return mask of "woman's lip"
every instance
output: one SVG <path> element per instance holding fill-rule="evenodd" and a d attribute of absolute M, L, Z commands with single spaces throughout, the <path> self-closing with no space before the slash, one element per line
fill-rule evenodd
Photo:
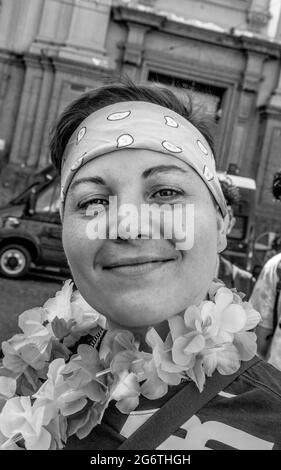
<path fill-rule="evenodd" d="M 140 258 L 134 258 L 118 260 L 118 261 L 103 266 L 103 269 L 113 269 L 121 267 L 139 266 L 139 265 L 155 263 L 161 263 L 171 261 L 175 261 L 175 258 L 151 258 L 144 257 Z"/>
<path fill-rule="evenodd" d="M 148 273 L 155 270 L 164 267 L 168 263 L 175 260 L 174 258 L 172 259 L 156 260 L 152 261 L 140 262 L 133 264 L 120 265 L 116 265 L 111 267 L 103 268 L 115 274 L 129 276 L 140 275 Z"/>

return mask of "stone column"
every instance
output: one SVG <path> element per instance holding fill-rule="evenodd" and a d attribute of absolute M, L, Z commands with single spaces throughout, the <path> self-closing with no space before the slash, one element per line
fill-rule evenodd
<path fill-rule="evenodd" d="M 28 50 L 37 32 L 44 0 L 5 0 L 2 4 L 0 18 L 0 47 L 22 52 Z"/>
<path fill-rule="evenodd" d="M 25 62 L 26 70 L 20 105 L 17 118 L 13 142 L 10 155 L 10 163 L 15 164 L 19 164 L 23 167 L 26 166 L 29 156 L 30 146 L 33 135 L 36 112 L 38 104 L 43 73 L 37 58 L 33 56 L 25 56 Z"/>
<path fill-rule="evenodd" d="M 247 56 L 247 61 L 241 85 L 240 94 L 237 112 L 237 118 L 232 140 L 232 144 L 230 154 L 231 163 L 235 163 L 241 168 L 248 144 L 247 143 L 247 139 L 249 135 L 249 129 L 251 122 L 251 118 L 255 110 L 255 103 L 257 98 L 257 94 L 262 73 L 263 67 L 264 56 L 260 54 L 248 51 Z"/>
<path fill-rule="evenodd" d="M 150 11 L 146 11 L 140 16 L 139 11 L 132 8 L 127 8 L 124 6 L 120 6 L 113 9 L 113 20 L 122 25 L 126 24 L 127 32 L 125 40 L 119 44 L 120 49 L 123 49 L 120 59 L 122 66 L 122 72 L 134 80 L 138 81 L 140 78 L 144 52 L 146 47 L 147 35 L 148 32 L 153 29 L 159 29 L 163 21 L 163 17 Z M 145 3 L 154 3 L 148 1 Z"/>
<path fill-rule="evenodd" d="M 269 106 L 272 108 L 278 109 L 281 113 L 281 66 L 280 68 L 278 82 L 277 86 L 269 100 Z"/>
<path fill-rule="evenodd" d="M 129 29 L 126 43 L 124 46 L 123 63 L 123 67 L 122 72 L 136 82 L 138 80 L 143 58 L 144 45 L 146 33 L 150 28 L 143 25 L 134 24 L 133 23 L 128 24 Z"/>
<path fill-rule="evenodd" d="M 276 33 L 276 39 L 279 39 L 280 41 L 281 37 L 281 8 L 279 11 L 279 19 L 277 24 Z"/>
<path fill-rule="evenodd" d="M 13 14 L 15 10 L 15 6 L 13 1 L 9 1 L 1 4 L 0 17 L 0 47 L 4 49 L 4 48 L 8 48 L 11 40 L 11 36 L 14 31 L 15 27 L 14 22 L 14 16 Z"/>
<path fill-rule="evenodd" d="M 16 121 L 18 116 L 19 103 L 20 103 L 24 77 L 24 64 L 22 59 L 19 55 L 6 51 L 2 51 L 0 54 L 0 138 L 5 141 L 5 146 L 4 150 L 0 152 L 5 160 L 8 158 L 12 143 L 14 139 Z"/>
<path fill-rule="evenodd" d="M 42 145 L 45 135 L 49 131 L 46 129 L 47 123 L 47 117 L 51 99 L 54 80 L 54 72 L 51 62 L 46 58 L 42 58 L 40 62 L 42 68 L 43 76 L 41 81 L 40 94 L 38 98 L 38 105 L 36 111 L 35 118 L 30 146 L 30 148 L 26 162 L 28 166 L 37 168 L 40 164 L 42 159 L 45 165 L 46 157 L 45 153 L 46 149 Z"/>

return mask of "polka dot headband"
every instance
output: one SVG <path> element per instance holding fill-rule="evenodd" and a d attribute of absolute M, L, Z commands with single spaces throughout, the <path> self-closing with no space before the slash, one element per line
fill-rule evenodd
<path fill-rule="evenodd" d="M 146 149 L 173 156 L 186 163 L 195 170 L 202 179 L 212 194 L 220 209 L 223 216 L 227 213 L 226 204 L 216 172 L 214 156 L 207 142 L 199 130 L 183 117 L 169 109 L 149 102 L 131 101 L 119 103 L 105 107 L 89 115 L 72 135 L 63 154 L 61 182 L 61 203 L 60 207 L 61 217 L 63 217 L 65 199 L 72 180 L 77 171 L 85 164 L 97 157 L 123 148 L 134 149 Z"/>

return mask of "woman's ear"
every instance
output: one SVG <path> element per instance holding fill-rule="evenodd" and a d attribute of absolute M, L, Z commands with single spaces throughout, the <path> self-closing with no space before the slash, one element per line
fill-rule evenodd
<path fill-rule="evenodd" d="M 223 219 L 223 217 L 218 209 L 217 210 L 217 252 L 220 253 L 226 248 L 227 244 L 227 232 L 229 225 L 229 217 L 228 213 Z"/>

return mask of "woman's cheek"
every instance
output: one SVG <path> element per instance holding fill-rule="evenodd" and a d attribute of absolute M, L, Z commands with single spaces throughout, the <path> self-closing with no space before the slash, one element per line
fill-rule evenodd
<path fill-rule="evenodd" d="M 205 257 L 206 260 L 211 258 L 216 259 L 217 253 L 216 254 L 217 240 L 217 227 L 216 220 L 213 216 L 212 208 L 209 208 L 209 214 L 207 210 L 203 212 L 203 213 L 199 211 L 195 212 L 194 231 L 194 248 L 199 252 L 198 255 L 200 258 Z"/>
<path fill-rule="evenodd" d="M 66 220 L 63 224 L 62 238 L 64 250 L 69 263 L 71 266 L 74 262 L 77 266 L 82 265 L 85 261 L 85 259 L 90 252 L 90 245 L 91 241 L 87 238 L 86 233 L 86 229 L 84 225 L 81 221 L 76 221 L 72 219 L 71 221 Z"/>
<path fill-rule="evenodd" d="M 168 239 L 172 239 L 177 249 L 182 251 L 183 250 L 192 249 L 194 244 L 195 226 L 195 217 L 194 204 L 176 204 L 171 211 L 166 211 L 164 214 L 164 223 L 162 219 L 161 231 L 163 238 Z"/>

